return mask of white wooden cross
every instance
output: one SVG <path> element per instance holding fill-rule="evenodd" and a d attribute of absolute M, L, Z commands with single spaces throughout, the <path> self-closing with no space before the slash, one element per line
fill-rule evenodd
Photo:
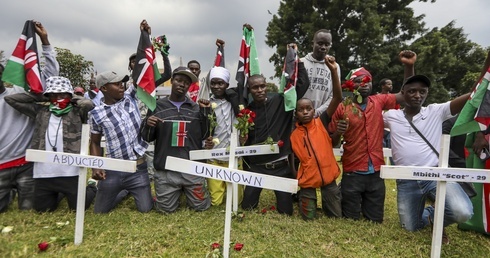
<path fill-rule="evenodd" d="M 237 134 L 237 130 L 234 128 L 232 128 L 232 134 L 230 137 L 230 148 L 222 148 L 206 150 L 200 150 L 190 151 L 189 156 L 189 160 L 202 160 L 220 158 L 229 158 L 229 168 L 237 169 L 238 157 L 259 155 L 270 154 L 275 154 L 279 153 L 279 148 L 277 144 L 244 146 L 237 146 L 238 139 Z M 238 184 L 232 182 L 233 196 L 232 202 L 233 206 L 233 212 L 238 212 Z M 236 150 L 233 153 L 232 149 Z M 217 179 L 222 180 L 221 177 Z M 227 192 L 227 196 L 230 196 Z"/>
<path fill-rule="evenodd" d="M 85 124 L 82 126 L 81 141 L 81 149 L 80 154 L 75 154 L 59 152 L 45 151 L 30 149 L 26 150 L 26 161 L 52 163 L 60 165 L 76 166 L 79 167 L 78 192 L 77 200 L 76 217 L 75 234 L 74 241 L 75 245 L 81 245 L 83 238 L 83 233 L 85 209 L 86 188 L 87 174 L 87 168 L 93 168 L 113 170 L 125 172 L 136 172 L 136 161 L 132 161 L 100 157 L 87 155 L 89 144 L 89 125 Z"/>
<path fill-rule="evenodd" d="M 445 134 L 442 138 L 441 145 L 441 149 L 439 159 L 439 167 L 396 166 L 381 166 L 381 178 L 388 179 L 424 180 L 438 181 L 437 185 L 435 205 L 434 223 L 432 237 L 431 258 L 440 257 L 443 225 L 445 200 L 446 194 L 446 185 L 447 181 L 465 182 L 486 183 L 490 183 L 490 171 L 481 169 L 457 168 L 449 168 L 448 164 L 450 136 Z"/>
<path fill-rule="evenodd" d="M 229 257 L 230 233 L 231 228 L 232 206 L 232 198 L 229 197 L 233 195 L 233 201 L 237 206 L 238 200 L 236 193 L 238 184 L 257 187 L 265 189 L 275 190 L 292 193 L 296 193 L 298 189 L 298 184 L 296 179 L 285 178 L 244 171 L 236 169 L 236 156 L 258 155 L 278 153 L 278 148 L 277 144 L 272 145 L 275 149 L 271 151 L 271 145 L 263 145 L 241 147 L 237 147 L 237 133 L 235 128 L 232 128 L 232 132 L 229 152 L 225 148 L 218 149 L 195 151 L 190 152 L 191 159 L 206 159 L 220 157 L 229 157 L 229 168 L 183 159 L 167 156 L 166 169 L 203 177 L 215 179 L 227 182 L 225 222 L 223 252 L 223 257 Z"/>

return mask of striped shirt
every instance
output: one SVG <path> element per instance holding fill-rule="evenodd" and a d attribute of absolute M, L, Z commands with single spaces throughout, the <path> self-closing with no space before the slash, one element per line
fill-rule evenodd
<path fill-rule="evenodd" d="M 89 122 L 92 134 L 103 134 L 106 139 L 106 156 L 112 158 L 128 160 L 135 160 L 142 156 L 148 147 L 148 143 L 141 138 L 139 134 L 141 123 L 141 117 L 136 97 L 136 88 L 131 83 L 125 93 L 123 98 L 116 103 L 109 105 L 102 103 L 89 112 Z"/>

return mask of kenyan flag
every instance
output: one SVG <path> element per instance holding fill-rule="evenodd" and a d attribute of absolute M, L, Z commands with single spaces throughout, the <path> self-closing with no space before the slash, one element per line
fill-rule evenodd
<path fill-rule="evenodd" d="M 157 62 L 155 56 L 155 52 L 149 36 L 148 32 L 142 29 L 139 42 L 137 49 L 135 61 L 135 66 L 132 75 L 135 85 L 137 85 L 137 95 L 140 100 L 147 105 L 152 112 L 156 107 L 156 87 L 155 82 L 162 77 L 161 76 L 158 70 Z"/>
<path fill-rule="evenodd" d="M 43 87 L 41 82 L 39 61 L 37 51 L 35 28 L 35 23 L 31 20 L 25 21 L 25 24 L 22 33 L 14 50 L 6 65 L 3 73 L 2 80 L 17 86 L 23 87 L 27 91 L 31 91 L 35 93 L 43 93 Z"/>
<path fill-rule="evenodd" d="M 260 74 L 260 70 L 257 51 L 255 40 L 254 31 L 250 25 L 246 24 L 243 27 L 243 33 L 242 38 L 236 75 L 237 86 L 238 90 L 241 100 L 248 99 L 248 91 L 246 86 L 248 77 L 256 74 Z M 242 103 L 245 104 L 249 103 Z"/>
<path fill-rule="evenodd" d="M 284 95 L 284 99 L 285 111 L 290 111 L 295 109 L 296 107 L 297 96 L 296 91 L 297 74 L 298 70 L 298 65 L 299 59 L 295 50 L 293 47 L 289 47 L 286 55 L 282 73 L 280 84 L 279 93 Z"/>
<path fill-rule="evenodd" d="M 186 125 L 189 121 L 174 121 L 172 127 L 172 134 L 171 146 L 174 147 L 184 147 L 185 145 L 185 139 L 187 138 L 187 134 Z"/>

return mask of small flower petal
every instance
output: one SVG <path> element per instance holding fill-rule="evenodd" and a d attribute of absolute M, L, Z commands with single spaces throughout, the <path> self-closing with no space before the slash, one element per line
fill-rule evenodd
<path fill-rule="evenodd" d="M 1 233 L 6 234 L 12 231 L 14 227 L 12 226 L 7 226 L 2 229 Z"/>

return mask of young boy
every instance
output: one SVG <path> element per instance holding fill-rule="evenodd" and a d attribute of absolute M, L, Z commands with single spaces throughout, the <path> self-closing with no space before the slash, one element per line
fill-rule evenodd
<path fill-rule="evenodd" d="M 297 121 L 296 126 L 290 137 L 293 151 L 300 161 L 300 166 L 296 177 L 300 186 L 299 197 L 299 210 L 303 219 L 307 220 L 314 219 L 316 215 L 317 201 L 316 188 L 320 187 L 322 195 L 322 208 L 327 216 L 333 216 L 336 214 L 341 214 L 341 196 L 340 191 L 335 181 L 340 174 L 340 170 L 333 152 L 332 141 L 326 129 L 330 120 L 338 105 L 342 100 L 342 91 L 334 57 L 328 56 L 325 59 L 325 64 L 330 70 L 332 76 L 333 88 L 333 97 L 328 107 L 318 118 L 314 118 L 315 114 L 315 109 L 311 100 L 306 98 L 298 99 L 295 113 Z"/>

